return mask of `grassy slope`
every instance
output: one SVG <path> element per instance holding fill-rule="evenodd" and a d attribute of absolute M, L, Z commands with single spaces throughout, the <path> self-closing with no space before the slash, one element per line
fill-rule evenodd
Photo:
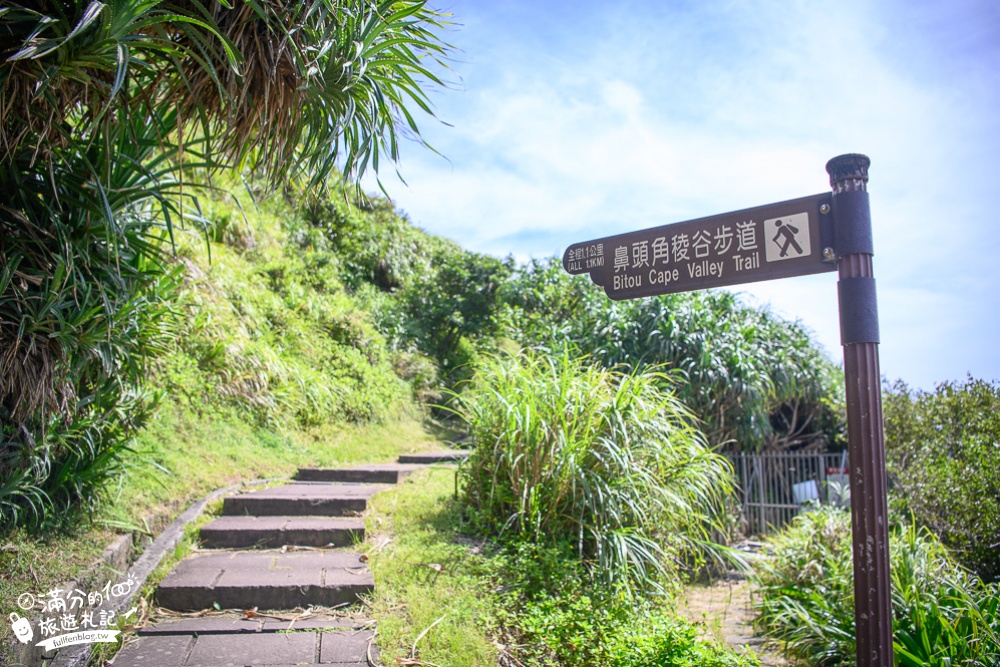
<path fill-rule="evenodd" d="M 482 618 L 490 612 L 490 564 L 474 541 L 460 536 L 460 509 L 454 501 L 454 472 L 445 468 L 412 475 L 403 485 L 376 496 L 367 519 L 369 561 L 376 581 L 372 610 L 377 623 L 384 664 L 396 664 L 396 658 L 416 657 L 428 663 L 453 666 L 484 667 L 495 664 L 496 647 L 486 636 L 487 628 Z"/>
<path fill-rule="evenodd" d="M 392 459 L 399 453 L 437 447 L 444 432 L 425 421 L 411 399 L 410 387 L 393 372 L 393 356 L 368 315 L 341 284 L 337 257 L 311 244 L 307 233 L 290 245 L 288 230 L 296 227 L 295 212 L 279 196 L 258 208 L 239 190 L 203 203 L 214 243 L 197 233 L 176 233 L 178 264 L 183 267 L 183 284 L 175 306 L 178 318 L 168 326 L 173 335 L 151 369 L 150 389 L 163 395 L 157 414 L 138 437 L 125 474 L 108 494 L 108 502 L 92 511 L 81 511 L 68 530 L 35 536 L 19 529 L 0 538 L 0 613 L 17 612 L 16 599 L 23 592 L 44 592 L 87 571 L 117 534 L 133 530 L 145 543 L 192 502 L 212 490 L 245 480 L 289 476 L 299 467 Z M 1 624 L 0 638 L 5 648 L 11 639 L 9 624 Z M 113 574 L 105 569 L 96 576 L 102 580 Z M 7 657 L 0 648 L 0 663 L 8 664 Z M 247 212 L 247 226 L 236 202 Z"/>
<path fill-rule="evenodd" d="M 377 588 L 370 602 L 383 650 L 382 664 L 422 664 L 455 667 L 487 667 L 493 665 L 531 665 L 537 667 L 695 667 L 753 667 L 760 664 L 752 652 L 737 652 L 714 640 L 700 637 L 698 627 L 679 617 L 670 598 L 649 602 L 601 598 L 599 592 L 579 578 L 579 563 L 542 548 L 505 549 L 486 540 L 467 536 L 469 522 L 463 519 L 463 506 L 454 498 L 455 472 L 436 468 L 413 476 L 402 485 L 376 496 L 367 519 L 367 551 Z"/>

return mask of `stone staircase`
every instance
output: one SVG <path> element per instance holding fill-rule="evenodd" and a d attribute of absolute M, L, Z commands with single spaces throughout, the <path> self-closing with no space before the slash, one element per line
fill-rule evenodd
<path fill-rule="evenodd" d="M 200 541 L 205 550 L 183 559 L 157 587 L 156 605 L 180 612 L 239 610 L 228 614 L 159 621 L 139 631 L 137 640 L 125 647 L 114 662 L 115 667 L 278 667 L 331 665 L 368 665 L 377 659 L 377 648 L 372 645 L 374 622 L 369 619 L 345 619 L 329 612 L 328 608 L 350 605 L 375 589 L 373 577 L 360 553 L 351 547 L 365 538 L 363 513 L 371 496 L 430 464 L 454 463 L 468 456 L 466 451 L 454 450 L 401 456 L 397 463 L 357 466 L 343 469 L 301 468 L 292 483 L 225 498 L 221 516 L 200 529 Z M 295 619 L 296 614 L 285 610 L 327 608 L 324 613 L 310 613 L 306 619 L 276 621 L 274 617 Z M 253 616 L 243 612 L 258 609 Z"/>

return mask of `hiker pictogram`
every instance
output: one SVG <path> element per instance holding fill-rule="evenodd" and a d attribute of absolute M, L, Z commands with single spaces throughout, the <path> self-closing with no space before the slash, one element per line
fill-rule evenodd
<path fill-rule="evenodd" d="M 801 213 L 765 220 L 764 225 L 765 235 L 767 239 L 766 248 L 766 262 L 794 259 L 810 255 L 812 249 L 810 239 L 808 214 Z"/>
<path fill-rule="evenodd" d="M 801 247 L 796 241 L 795 236 L 799 232 L 798 228 L 786 223 L 779 219 L 775 222 L 778 232 L 772 240 L 781 246 L 780 254 L 781 258 L 787 256 L 789 247 L 793 247 L 797 254 L 801 255 L 803 251 Z"/>

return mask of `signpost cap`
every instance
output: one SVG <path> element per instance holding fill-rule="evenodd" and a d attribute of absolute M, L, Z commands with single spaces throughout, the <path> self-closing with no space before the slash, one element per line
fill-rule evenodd
<path fill-rule="evenodd" d="M 850 180 L 859 180 L 866 184 L 868 180 L 868 170 L 871 160 L 863 154 L 845 154 L 832 158 L 826 165 L 826 170 L 830 176 L 831 186 Z"/>

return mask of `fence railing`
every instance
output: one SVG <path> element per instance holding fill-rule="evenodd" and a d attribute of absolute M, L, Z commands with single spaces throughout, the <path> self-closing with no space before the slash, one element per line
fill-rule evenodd
<path fill-rule="evenodd" d="M 848 506 L 850 501 L 846 457 L 840 453 L 832 454 L 788 452 L 740 453 L 728 455 L 734 467 L 741 500 L 741 517 L 746 535 L 763 534 L 781 528 L 800 512 L 803 505 L 811 501 Z"/>

